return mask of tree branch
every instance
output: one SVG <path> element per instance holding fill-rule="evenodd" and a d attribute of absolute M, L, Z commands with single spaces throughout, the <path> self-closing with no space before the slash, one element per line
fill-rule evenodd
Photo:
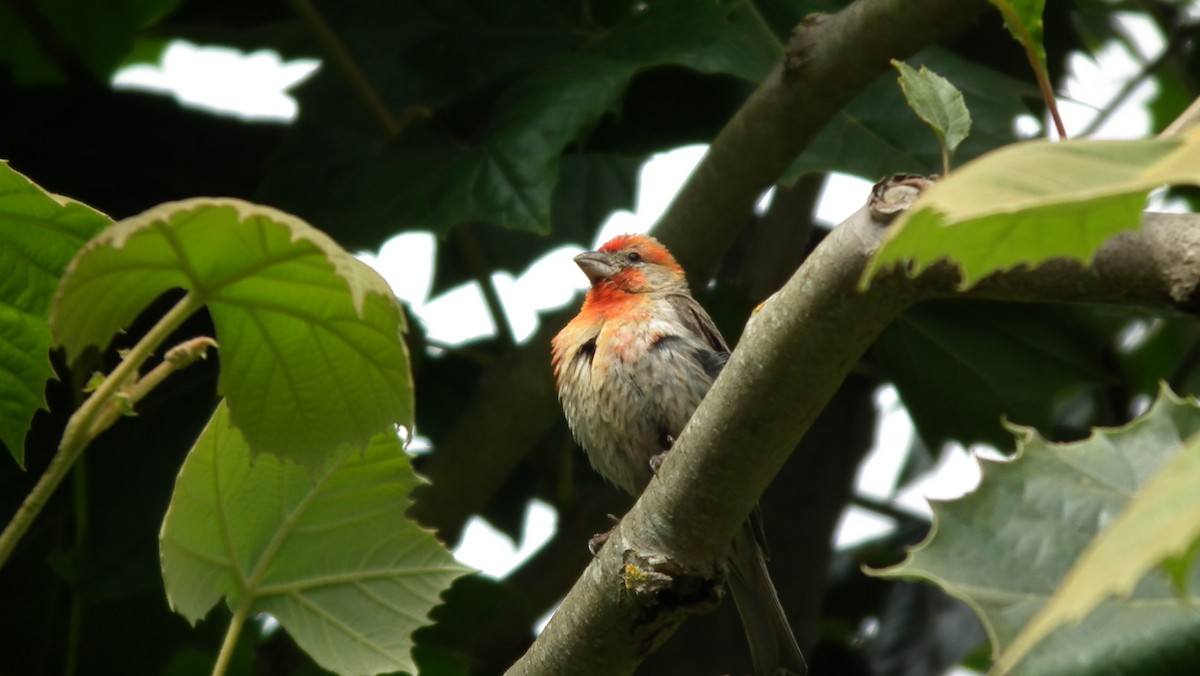
<path fill-rule="evenodd" d="M 711 600 L 699 596 L 679 597 L 679 589 L 710 590 L 719 597 L 721 566 L 735 532 L 794 447 L 860 357 L 887 324 L 906 307 L 923 299 L 970 296 L 997 300 L 1107 303 L 1195 311 L 1200 291 L 1200 258 L 1189 253 L 1200 251 L 1200 218 L 1193 215 L 1147 214 L 1142 229 L 1116 237 L 1102 248 L 1091 267 L 1065 261 L 995 274 L 965 294 L 954 292 L 959 275 L 949 264 L 938 265 L 914 281 L 895 271 L 876 279 L 869 290 L 859 294 L 855 288 L 867 260 L 879 246 L 884 229 L 864 207 L 833 231 L 773 299 L 752 319 L 722 373 L 675 444 L 656 477 L 585 572 L 529 652 L 508 671 L 512 674 L 627 674 L 689 616 L 711 608 Z"/>
<path fill-rule="evenodd" d="M 762 193 L 776 181 L 823 128 L 860 90 L 891 68 L 890 59 L 904 59 L 937 40 L 954 35 L 989 7 L 983 0 L 910 0 L 901 3 L 882 0 L 862 0 L 833 15 L 811 15 L 795 28 L 783 60 L 761 84 L 715 139 L 704 159 L 689 178 L 653 232 L 665 243 L 693 280 L 706 279 Z"/>
<path fill-rule="evenodd" d="M 863 87 L 890 68 L 889 58 L 904 58 L 940 38 L 954 34 L 989 6 L 982 0 L 862 0 L 834 15 L 806 19 L 796 30 L 783 60 L 712 143 L 709 151 L 653 232 L 672 250 L 695 284 L 706 281 L 762 194 L 827 123 Z M 411 516 L 438 530 L 445 541 L 455 542 L 466 519 L 484 506 L 526 451 L 559 416 L 548 361 L 548 340 L 575 311 L 573 307 L 542 318 L 542 328 L 525 346 L 500 360 L 481 379 L 481 384 L 470 397 L 457 424 L 422 469 L 432 484 L 419 488 Z"/>

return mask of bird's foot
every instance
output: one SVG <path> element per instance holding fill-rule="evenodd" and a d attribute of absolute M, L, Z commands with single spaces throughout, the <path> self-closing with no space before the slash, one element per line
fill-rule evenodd
<path fill-rule="evenodd" d="M 608 513 L 608 517 L 613 524 L 612 528 L 603 532 L 594 534 L 588 541 L 588 548 L 593 556 L 597 556 L 601 548 L 606 544 L 615 528 L 620 522 L 620 518 Z"/>
<path fill-rule="evenodd" d="M 673 446 L 675 439 L 672 435 L 666 435 L 663 439 L 664 447 L 660 452 L 650 457 L 649 464 L 652 473 L 657 475 L 667 455 Z"/>

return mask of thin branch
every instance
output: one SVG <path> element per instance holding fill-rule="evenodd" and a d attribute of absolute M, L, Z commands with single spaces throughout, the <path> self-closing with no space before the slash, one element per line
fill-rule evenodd
<path fill-rule="evenodd" d="M 862 0 L 833 15 L 810 15 L 794 30 L 782 63 L 765 79 L 714 140 L 706 156 L 682 188 L 653 232 L 667 245 L 692 279 L 709 279 L 712 268 L 735 237 L 762 192 L 775 183 L 805 147 L 860 90 L 891 68 L 890 59 L 903 59 L 942 38 L 954 35 L 989 8 L 984 0 L 911 0 L 901 3 L 884 0 Z"/>
<path fill-rule="evenodd" d="M 290 0 L 294 9 L 313 31 L 333 61 L 346 78 L 352 88 L 390 139 L 402 133 L 403 127 L 393 114 L 343 42 L 310 0 Z M 417 117 L 406 117 L 406 123 L 411 121 Z"/>
<path fill-rule="evenodd" d="M 172 373 L 205 358 L 209 347 L 217 347 L 216 341 L 210 337 L 202 336 L 185 341 L 169 350 L 161 362 L 145 375 L 128 384 L 106 405 L 101 413 L 93 422 L 89 430 L 88 436 L 93 439 L 99 435 L 123 416 Z"/>
<path fill-rule="evenodd" d="M 891 519 L 902 524 L 908 524 L 915 523 L 928 524 L 930 519 L 896 504 L 865 495 L 856 493 L 850 500 L 853 505 Z"/>
<path fill-rule="evenodd" d="M 1190 38 L 1193 31 L 1177 31 L 1158 56 L 1144 65 L 1138 73 L 1123 84 L 1119 90 L 1089 123 L 1087 127 L 1081 132 L 1080 136 L 1090 136 L 1095 133 L 1145 80 L 1154 74 L 1168 62 L 1174 55 Z"/>
<path fill-rule="evenodd" d="M 487 261 L 479 241 L 469 223 L 463 223 L 453 229 L 451 235 L 460 253 L 470 268 L 473 276 L 480 287 L 488 310 L 500 340 L 506 349 L 516 348 L 517 342 L 491 274 L 491 267 Z"/>
<path fill-rule="evenodd" d="M 44 4 L 28 0 L 4 0 L 4 3 L 21 24 L 24 33 L 32 38 L 42 55 L 59 70 L 66 81 L 95 86 L 100 84 L 99 80 L 82 59 L 74 46 L 60 35 L 56 27 L 43 10 Z"/>

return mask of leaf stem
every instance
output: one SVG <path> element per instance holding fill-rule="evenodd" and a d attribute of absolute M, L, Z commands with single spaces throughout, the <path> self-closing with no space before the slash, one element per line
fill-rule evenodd
<path fill-rule="evenodd" d="M 1026 46 L 1027 55 L 1034 67 L 1036 78 L 1043 97 L 1053 120 L 1060 140 L 1067 140 L 1068 136 L 1064 123 L 1057 107 L 1056 99 L 1049 81 L 1046 69 L 1039 66 L 1035 60 L 1036 55 L 1031 46 Z"/>
<path fill-rule="evenodd" d="M 202 300 L 190 291 L 142 337 L 117 366 L 69 419 L 57 451 L 44 473 L 0 535 L 0 569 L 4 564 L 18 543 L 92 439 L 119 417 L 125 406 L 117 398 L 123 385 L 136 380 L 137 371 L 159 345 L 193 313 L 203 305 Z M 147 391 L 144 387 L 139 396 L 143 396 Z"/>
<path fill-rule="evenodd" d="M 1060 140 L 1064 140 L 1068 138 L 1063 121 L 1057 107 L 1056 99 L 1049 81 L 1047 69 L 1043 58 L 1038 52 L 1035 42 L 1011 4 L 1007 2 L 993 2 L 992 4 L 1000 11 L 1010 29 L 1021 34 L 1018 41 L 1022 46 L 1036 78 L 1041 93 L 1053 120 Z"/>
<path fill-rule="evenodd" d="M 211 676 L 223 676 L 228 668 L 242 628 L 249 616 L 250 608 L 250 603 L 244 602 L 238 604 L 234 611 L 214 667 Z"/>
<path fill-rule="evenodd" d="M 86 534 L 88 525 L 87 457 L 82 457 L 75 463 L 72 479 L 74 494 L 74 539 L 72 555 L 76 562 L 83 560 Z M 71 604 L 68 626 L 64 676 L 74 676 L 78 673 L 80 646 L 82 640 L 84 600 L 78 582 L 78 568 L 70 586 Z"/>

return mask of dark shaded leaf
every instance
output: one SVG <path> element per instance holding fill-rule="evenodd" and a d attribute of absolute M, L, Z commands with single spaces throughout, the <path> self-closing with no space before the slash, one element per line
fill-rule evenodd
<path fill-rule="evenodd" d="M 341 74 L 327 68 L 301 89 L 301 119 L 270 166 L 262 198 L 300 213 L 353 245 L 375 246 L 387 235 L 403 229 L 424 229 L 442 233 L 460 222 L 483 222 L 545 234 L 552 229 L 551 197 L 559 178 L 560 155 L 572 144 L 583 142 L 602 116 L 617 112 L 630 79 L 641 69 L 670 63 L 705 73 L 727 73 L 753 81 L 765 76 L 780 52 L 780 46 L 744 3 L 718 0 L 699 3 L 676 0 L 636 6 L 611 26 L 598 26 L 581 17 L 554 11 L 535 13 L 528 6 L 484 0 L 440 9 L 438 16 L 392 6 L 328 17 L 338 31 L 346 34 L 366 21 L 357 56 L 369 80 L 404 125 L 392 136 L 362 111 L 346 111 L 346 102 L 355 97 L 339 80 Z M 480 52 L 497 55 L 481 64 L 475 57 Z"/>
<path fill-rule="evenodd" d="M 886 377 L 894 383 L 920 434 L 929 448 L 939 448 L 947 441 L 956 440 L 966 445 L 984 442 L 1005 450 L 1012 441 L 1001 425 L 1002 417 L 1043 430 L 1053 430 L 1057 403 L 1072 390 L 1105 383 L 1110 377 L 1100 360 L 1100 351 L 1109 338 L 1076 315 L 1084 309 L 977 302 L 939 302 L 922 304 L 907 311 L 882 334 L 874 347 Z"/>
<path fill-rule="evenodd" d="M 888 174 L 903 172 L 933 174 L 941 171 L 940 146 L 921 121 L 911 114 L 897 115 L 895 111 L 904 111 L 906 104 L 892 74 L 882 76 L 864 90 L 832 120 L 791 167 L 787 176 L 794 177 L 809 171 L 839 171 L 874 180 Z M 955 159 L 964 162 L 997 147 L 1018 140 L 1013 123 L 1016 117 L 1029 112 L 1027 101 L 1038 97 L 1036 88 L 986 67 L 969 62 L 942 48 L 934 46 L 922 51 L 908 61 L 914 67 L 926 66 L 961 87 L 966 105 L 972 116 L 972 133 L 956 150 Z"/>

